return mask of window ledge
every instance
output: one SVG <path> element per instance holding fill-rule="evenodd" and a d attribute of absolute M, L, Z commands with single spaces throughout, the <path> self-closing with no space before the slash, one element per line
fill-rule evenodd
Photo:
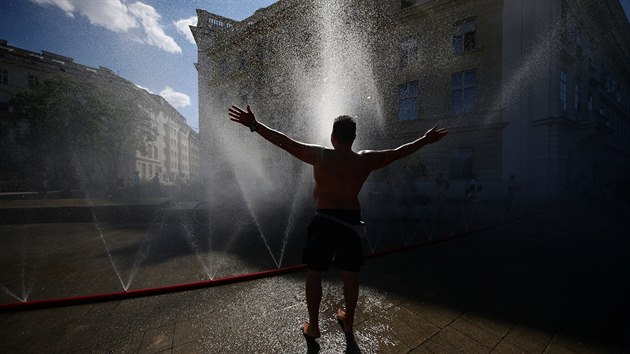
<path fill-rule="evenodd" d="M 485 49 L 486 48 L 482 46 L 480 47 L 479 47 L 465 51 L 464 51 L 457 53 L 453 53 L 453 56 L 457 57 L 460 56 L 464 56 L 470 54 L 483 52 Z"/>

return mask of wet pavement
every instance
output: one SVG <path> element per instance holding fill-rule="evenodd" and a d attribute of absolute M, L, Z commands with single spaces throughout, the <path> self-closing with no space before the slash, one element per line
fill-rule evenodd
<path fill-rule="evenodd" d="M 273 214 L 228 213 L 222 208 L 212 209 L 206 202 L 144 198 L 136 200 L 87 200 L 75 199 L 9 200 L 0 202 L 0 215 L 13 214 L 12 218 L 3 218 L 0 223 L 3 246 L 0 250 L 0 308 L 5 304 L 104 294 L 220 279 L 300 264 L 305 231 L 313 211 L 292 211 L 293 219 L 288 221 L 280 210 Z M 380 212 L 365 207 L 364 218 L 369 226 L 363 245 L 366 254 L 434 241 L 502 222 L 498 215 L 496 205 L 482 205 L 479 215 L 471 209 L 467 217 L 463 217 L 461 205 L 454 201 L 438 208 L 428 205 L 403 208 L 393 205 Z"/>
<path fill-rule="evenodd" d="M 38 310 L 0 313 L 0 352 L 17 353 L 337 353 L 348 352 L 379 353 L 619 353 L 630 351 L 630 248 L 628 211 L 575 210 L 564 212 L 542 212 L 462 237 L 405 251 L 367 259 L 361 274 L 362 285 L 354 337 L 345 337 L 334 317 L 335 310 L 342 306 L 341 283 L 335 270 L 325 274 L 321 313 L 322 338 L 309 345 L 298 329 L 307 316 L 303 286 L 305 274 L 301 271 L 274 277 L 190 291 L 125 300 Z M 81 285 L 92 292 L 108 281 L 103 275 Z M 167 267 L 193 267 L 181 261 L 166 263 Z M 85 256 L 85 266 L 94 259 Z M 46 264 L 40 264 L 40 271 L 46 270 Z M 400 237 L 393 230 L 389 237 Z"/>

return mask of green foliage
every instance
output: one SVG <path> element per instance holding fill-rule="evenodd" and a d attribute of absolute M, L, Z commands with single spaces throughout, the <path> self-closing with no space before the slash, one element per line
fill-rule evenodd
<path fill-rule="evenodd" d="M 35 88 L 18 93 L 9 103 L 12 111 L 9 118 L 17 139 L 29 152 L 32 165 L 41 167 L 55 165 L 55 169 L 80 169 L 85 172 L 99 170 L 99 174 L 111 179 L 116 176 L 120 165 L 126 155 L 133 156 L 136 150 L 142 150 L 147 142 L 154 139 L 148 128 L 149 118 L 133 99 L 124 96 L 129 90 L 119 89 L 108 83 L 98 85 L 94 82 L 82 81 L 68 77 L 54 76 L 38 84 Z"/>

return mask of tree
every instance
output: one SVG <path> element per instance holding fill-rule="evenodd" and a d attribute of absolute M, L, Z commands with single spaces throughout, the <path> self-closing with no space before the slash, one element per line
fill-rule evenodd
<path fill-rule="evenodd" d="M 141 108 L 133 97 L 134 91 L 116 86 L 110 83 L 99 84 L 95 81 L 81 81 L 75 78 L 64 76 L 54 76 L 39 83 L 35 88 L 23 91 L 14 96 L 9 103 L 12 112 L 9 116 L 18 142 L 29 151 L 29 161 L 35 169 L 51 169 L 52 181 L 68 180 L 77 177 L 88 182 L 101 182 L 105 179 L 112 181 L 117 175 L 126 155 L 134 157 L 136 150 L 143 151 L 147 142 L 155 139 L 149 128 L 149 116 Z"/>

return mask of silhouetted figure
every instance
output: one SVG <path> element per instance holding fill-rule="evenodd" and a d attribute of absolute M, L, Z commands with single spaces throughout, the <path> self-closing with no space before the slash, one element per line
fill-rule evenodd
<path fill-rule="evenodd" d="M 478 192 L 480 192 L 482 188 L 482 187 L 478 182 L 475 177 L 474 175 L 469 181 L 467 187 L 466 185 L 465 194 L 465 205 L 466 209 L 472 205 L 476 204 L 478 200 L 477 199 Z"/>
<path fill-rule="evenodd" d="M 153 188 L 155 191 L 156 196 L 161 197 L 162 193 L 161 192 L 161 187 L 159 175 L 157 171 L 156 171 L 151 181 Z"/>
<path fill-rule="evenodd" d="M 135 171 L 131 181 L 131 191 L 129 197 L 129 198 L 136 197 L 140 197 L 141 193 L 140 192 L 140 180 L 139 171 Z"/>
<path fill-rule="evenodd" d="M 432 230 L 435 230 L 442 222 L 446 223 L 445 204 L 447 199 L 446 194 L 446 190 L 450 188 L 450 184 L 441 171 L 435 179 L 435 196 L 432 208 L 430 215 L 426 219 L 432 223 Z"/>
<path fill-rule="evenodd" d="M 121 177 L 117 177 L 114 190 L 114 196 L 117 198 L 123 198 L 123 191 L 125 187 L 124 184 L 123 178 Z"/>
<path fill-rule="evenodd" d="M 177 175 L 175 179 L 176 194 L 176 198 L 179 198 L 184 199 L 186 187 L 186 183 L 182 175 Z"/>
<path fill-rule="evenodd" d="M 445 129 L 430 128 L 421 138 L 394 149 L 352 151 L 352 145 L 355 138 L 356 122 L 350 116 L 340 116 L 335 119 L 331 136 L 332 149 L 317 145 L 303 143 L 290 138 L 283 133 L 272 129 L 257 121 L 249 106 L 246 111 L 233 105 L 229 110 L 231 120 L 242 124 L 305 163 L 312 165 L 315 179 L 314 197 L 317 211 L 308 228 L 306 244 L 303 253 L 303 262 L 307 264 L 306 297 L 309 319 L 302 327 L 303 334 L 309 340 L 320 337 L 319 320 L 319 309 L 322 296 L 321 272 L 327 271 L 331 263 L 340 270 L 344 285 L 344 297 L 346 308 L 338 310 L 336 315 L 346 335 L 352 333 L 359 286 L 358 281 L 358 272 L 363 261 L 359 231 L 361 223 L 361 208 L 358 195 L 365 181 L 372 171 L 382 168 L 397 160 L 414 153 L 426 144 L 437 142 L 448 133 Z"/>
<path fill-rule="evenodd" d="M 108 195 L 109 198 L 113 198 L 115 199 L 122 198 L 122 194 L 124 187 L 124 183 L 122 178 L 120 177 L 116 177 L 115 181 L 111 184 L 110 189 Z"/>
<path fill-rule="evenodd" d="M 435 181 L 436 187 L 436 199 L 438 203 L 444 202 L 446 199 L 446 191 L 450 186 L 449 182 L 444 178 L 444 176 L 442 172 L 441 171 Z"/>

